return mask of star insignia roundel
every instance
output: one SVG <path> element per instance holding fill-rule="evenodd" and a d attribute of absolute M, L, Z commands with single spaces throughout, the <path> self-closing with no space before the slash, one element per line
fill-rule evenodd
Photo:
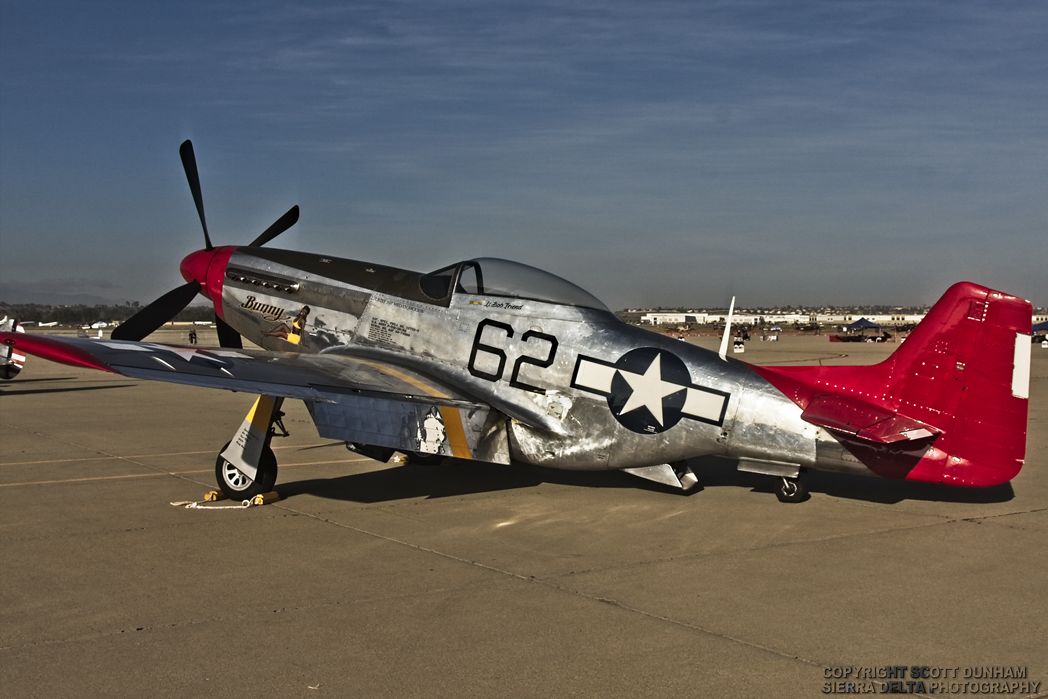
<path fill-rule="evenodd" d="M 685 417 L 714 425 L 722 425 L 730 394 L 692 384 L 688 367 L 672 352 L 656 348 L 646 347 L 630 350 L 613 363 L 580 355 L 576 365 L 571 386 L 606 397 L 609 409 L 617 421 L 631 431 L 647 434 L 661 433 L 675 426 Z"/>

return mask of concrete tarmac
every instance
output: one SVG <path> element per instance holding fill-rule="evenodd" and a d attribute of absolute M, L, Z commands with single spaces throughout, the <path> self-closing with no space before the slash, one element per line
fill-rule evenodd
<path fill-rule="evenodd" d="M 1048 349 L 1034 351 L 1027 465 L 1009 487 L 974 492 L 818 473 L 809 502 L 787 506 L 775 500 L 771 479 L 737 473 L 727 461 L 696 462 L 703 490 L 686 497 L 621 473 L 577 473 L 492 465 L 394 466 L 365 459 L 317 435 L 302 404 L 288 401 L 286 423 L 293 436 L 276 442 L 281 502 L 251 509 L 187 510 L 168 503 L 198 499 L 213 486 L 215 452 L 230 438 L 253 399 L 246 395 L 126 379 L 31 358 L 24 373 L 0 386 L 0 691 L 3 697 L 197 695 L 378 696 L 607 696 L 814 697 L 883 689 L 856 676 L 866 668 L 926 666 L 947 677 L 908 687 L 933 696 L 1048 696 Z M 784 337 L 780 343 L 750 342 L 743 359 L 765 363 L 872 363 L 896 345 L 841 345 L 819 338 Z M 971 678 L 1001 666 L 1022 668 L 1027 686 L 1010 688 Z M 160 333 L 152 339 L 177 343 L 182 337 Z"/>

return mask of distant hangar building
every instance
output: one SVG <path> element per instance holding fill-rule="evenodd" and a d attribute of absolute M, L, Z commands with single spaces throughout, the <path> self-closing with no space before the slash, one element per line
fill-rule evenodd
<path fill-rule="evenodd" d="M 727 316 L 727 310 L 718 311 L 694 311 L 654 312 L 646 313 L 640 317 L 642 323 L 654 325 L 675 325 L 694 324 L 701 325 L 711 323 L 724 323 Z M 733 322 L 742 325 L 806 323 L 813 321 L 813 316 L 809 314 L 795 313 L 770 313 L 741 310 L 735 312 L 733 316 Z"/>
<path fill-rule="evenodd" d="M 888 314 L 865 313 L 857 311 L 815 312 L 794 312 L 741 310 L 734 313 L 733 322 L 740 325 L 788 325 L 817 323 L 830 326 L 848 324 L 862 317 L 884 326 L 917 324 L 924 318 L 924 313 L 897 312 Z M 725 322 L 727 314 L 726 309 L 716 311 L 651 311 L 639 316 L 642 323 L 658 326 L 699 325 Z"/>
<path fill-rule="evenodd" d="M 650 312 L 641 316 L 641 323 L 655 325 L 705 324 L 710 321 L 707 312 L 686 311 L 688 312 Z"/>

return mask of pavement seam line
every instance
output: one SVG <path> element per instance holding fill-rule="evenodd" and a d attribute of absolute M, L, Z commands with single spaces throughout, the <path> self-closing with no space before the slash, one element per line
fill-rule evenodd
<path fill-rule="evenodd" d="M 122 456 L 110 453 L 98 448 L 92 449 L 71 440 L 65 439 L 59 439 L 55 437 L 49 437 L 51 438 L 77 448 L 87 451 L 91 451 L 109 458 L 134 464 L 154 472 L 158 475 L 167 475 L 190 483 L 201 484 L 197 480 L 183 476 L 179 473 L 170 471 L 136 460 L 136 457 Z M 20 429 L 47 440 L 49 436 L 37 430 L 21 427 L 16 425 L 16 428 Z M 359 457 L 361 461 L 366 460 L 365 457 Z"/>
<path fill-rule="evenodd" d="M 0 465 L 5 466 L 14 466 L 37 465 L 82 462 L 108 459 L 113 457 L 107 456 L 90 457 L 14 462 L 8 462 Z M 196 451 L 137 454 L 129 455 L 125 458 L 149 458 L 214 454 L 212 450 Z M 336 445 L 341 446 L 342 442 L 331 442 L 322 444 L 271 446 L 274 451 L 297 449 L 309 449 Z M 26 429 L 16 425 L 17 429 Z"/>
<path fill-rule="evenodd" d="M 159 477 L 167 475 L 175 476 L 200 474 L 205 473 L 212 473 L 214 468 L 182 471 L 176 471 L 141 473 L 77 478 L 34 481 L 27 481 L 8 483 L 0 483 L 0 488 L 19 487 L 27 487 L 39 485 L 50 485 L 84 483 L 113 480 L 122 480 Z M 357 463 L 369 459 L 363 458 L 302 462 L 280 465 L 282 469 L 310 466 Z"/>
<path fill-rule="evenodd" d="M 803 656 L 709 629 L 705 627 L 634 607 L 613 598 L 596 595 L 558 585 L 554 581 L 574 574 L 544 578 L 528 576 L 477 561 L 472 560 L 344 523 L 319 515 L 298 510 L 283 503 L 276 503 L 274 507 L 327 524 L 467 565 L 475 567 L 507 577 L 592 601 L 611 605 L 628 612 L 741 645 L 785 659 L 799 662 L 814 667 L 828 668 L 834 663 L 825 663 Z M 939 526 L 952 523 L 968 521 L 973 518 L 957 518 L 946 521 L 935 521 L 910 527 L 888 528 L 874 532 L 866 532 L 790 543 L 812 543 L 872 534 L 880 534 Z M 632 567 L 689 558 L 684 556 L 657 561 L 649 561 L 628 566 Z M 776 544 L 741 551 L 759 550 L 780 545 Z M 722 555 L 725 551 L 714 554 L 699 554 L 696 559 L 707 555 Z M 1038 508 L 1030 511 L 1040 511 L 1047 508 Z M 1005 515 L 987 515 L 988 518 Z M 603 570 L 615 570 L 612 566 Z M 875 684 L 886 684 L 875 680 Z"/>
<path fill-rule="evenodd" d="M 725 633 L 715 631 L 694 623 L 687 622 L 631 606 L 615 599 L 597 595 L 592 595 L 580 591 L 549 584 L 539 578 L 535 582 L 560 591 L 603 603 L 649 618 L 739 644 L 789 660 L 794 660 L 815 667 L 827 668 L 832 664 L 823 663 L 801 655 L 794 654 Z"/>
<path fill-rule="evenodd" d="M 618 601 L 559 586 L 545 579 L 528 576 L 477 561 L 464 558 L 455 555 L 344 523 L 316 514 L 306 512 L 290 507 L 285 503 L 275 503 L 274 507 L 327 524 L 415 550 L 433 555 L 531 584 L 536 584 L 551 590 L 600 603 L 610 604 L 625 611 L 701 633 L 723 640 L 730 641 L 786 659 L 798 661 L 814 667 L 829 667 L 816 661 L 714 631 L 635 608 Z"/>
<path fill-rule="evenodd" d="M 940 526 L 965 520 L 955 519 L 945 521 L 937 519 L 936 521 L 899 527 L 889 527 L 881 529 L 856 532 L 784 542 L 771 543 L 725 551 L 719 551 L 699 552 L 633 562 L 617 566 L 597 567 L 551 576 L 545 579 L 554 579 L 586 574 L 596 572 L 602 572 L 618 570 L 627 570 L 640 566 L 714 557 L 742 553 L 758 552 L 769 549 L 836 541 L 849 538 L 871 536 L 889 533 L 910 531 L 927 527 Z"/>
<path fill-rule="evenodd" d="M 1019 515 L 1030 514 L 1048 511 L 1048 507 L 1039 507 L 1025 510 L 1011 512 L 982 515 L 961 518 L 957 521 L 976 522 L 981 522 L 984 520 L 988 520 Z"/>
<path fill-rule="evenodd" d="M 132 457 L 125 457 L 110 453 L 98 448 L 92 449 L 76 442 L 66 439 L 60 439 L 56 437 L 45 434 L 37 430 L 22 428 L 31 433 L 44 439 L 49 438 L 86 451 L 91 451 L 113 459 L 130 463 L 155 472 L 159 475 L 168 475 L 181 480 L 194 483 L 199 482 L 183 476 L 136 460 Z"/>
<path fill-rule="evenodd" d="M 739 548 L 728 551 L 699 552 L 633 562 L 619 566 L 597 567 L 555 575 L 545 578 L 550 580 L 592 573 L 619 570 L 627 570 L 640 566 L 728 555 L 738 553 L 755 552 L 773 548 L 835 541 L 855 537 L 875 536 L 888 533 L 909 531 L 958 523 L 980 523 L 984 520 L 1014 516 L 1048 511 L 1048 507 L 1043 507 L 1004 513 L 999 513 L 981 516 L 948 518 L 938 515 L 919 515 L 936 517 L 936 521 L 899 527 L 892 527 L 784 542 L 764 544 L 745 548 Z"/>
<path fill-rule="evenodd" d="M 126 628 L 109 631 L 103 631 L 64 638 L 35 640 L 20 644 L 0 646 L 0 652 L 16 652 L 23 649 L 88 642 L 101 638 L 120 636 L 126 633 L 170 629 L 186 628 L 214 622 L 224 622 L 238 618 L 236 615 L 212 616 L 184 621 L 158 623 L 132 629 Z M 280 614 L 288 612 L 305 611 L 328 607 L 340 607 L 427 596 L 433 594 L 466 590 L 480 585 L 476 583 L 469 583 L 464 585 L 435 588 L 389 595 L 378 595 L 368 598 L 343 599 L 307 605 L 289 605 L 275 609 L 268 608 L 269 614 Z"/>

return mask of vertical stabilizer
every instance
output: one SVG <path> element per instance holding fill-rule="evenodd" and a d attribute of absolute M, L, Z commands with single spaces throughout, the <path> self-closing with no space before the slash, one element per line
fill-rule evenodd
<path fill-rule="evenodd" d="M 874 471 L 909 479 L 972 486 L 988 486 L 1006 482 L 1017 474 L 1024 462 L 1030 374 L 1030 342 L 1032 307 L 1028 301 L 969 282 L 952 285 L 898 349 L 879 365 L 863 367 L 757 367 L 758 372 L 803 408 L 836 396 L 854 406 L 861 404 L 872 406 L 871 416 L 880 408 L 934 428 L 936 436 L 925 444 L 908 444 L 889 448 L 843 437 L 839 440 Z"/>

